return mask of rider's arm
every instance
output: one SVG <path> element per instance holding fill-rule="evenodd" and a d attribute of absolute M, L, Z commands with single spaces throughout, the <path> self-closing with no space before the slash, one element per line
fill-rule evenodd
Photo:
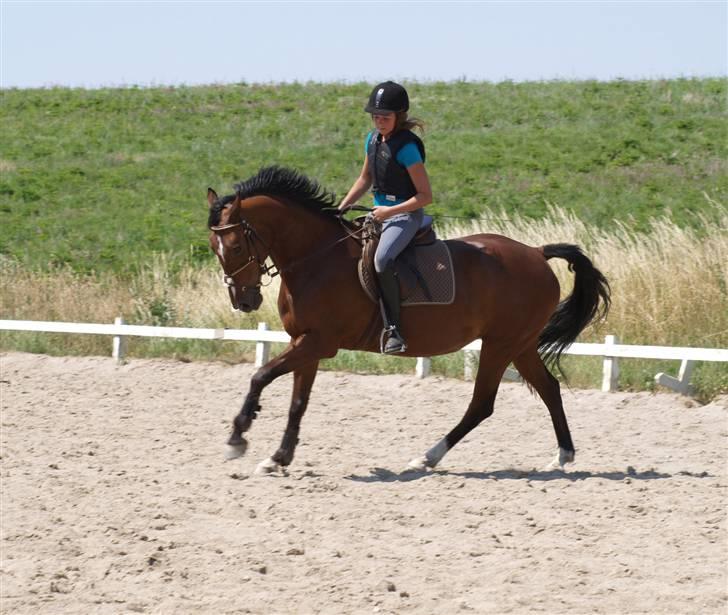
<path fill-rule="evenodd" d="M 349 205 L 353 205 L 368 191 L 371 186 L 372 182 L 369 171 L 368 164 L 368 157 L 365 157 L 363 166 L 359 176 L 355 181 L 351 188 L 339 205 L 339 210 Z"/>

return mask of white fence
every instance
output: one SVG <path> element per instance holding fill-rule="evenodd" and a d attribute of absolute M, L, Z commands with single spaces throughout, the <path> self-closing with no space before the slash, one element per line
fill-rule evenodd
<path fill-rule="evenodd" d="M 271 343 L 289 343 L 290 337 L 284 331 L 271 331 L 265 323 L 259 323 L 257 330 L 217 329 L 145 326 L 124 324 L 122 318 L 116 318 L 113 324 L 76 323 L 40 321 L 0 320 L 0 330 L 109 335 L 113 336 L 112 356 L 119 362 L 123 361 L 125 346 L 125 338 L 129 336 L 240 341 L 256 342 L 256 365 L 260 366 L 268 361 Z M 634 358 L 672 360 L 681 360 L 681 365 L 677 378 L 659 372 L 655 377 L 656 382 L 686 395 L 690 393 L 690 378 L 695 361 L 728 362 L 728 349 L 624 345 L 619 344 L 615 336 L 607 335 L 604 344 L 592 343 L 573 343 L 564 354 L 603 357 L 603 370 L 602 391 L 613 391 L 617 389 L 619 373 L 619 359 Z M 472 379 L 475 362 L 481 347 L 481 341 L 477 340 L 462 348 L 465 353 L 464 375 L 465 379 Z M 417 358 L 416 376 L 423 378 L 430 374 L 430 358 Z M 518 372 L 508 369 L 505 378 L 518 379 Z"/>

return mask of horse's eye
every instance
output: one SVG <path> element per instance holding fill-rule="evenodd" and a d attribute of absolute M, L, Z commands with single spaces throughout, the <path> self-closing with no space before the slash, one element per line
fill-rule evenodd
<path fill-rule="evenodd" d="M 242 247 L 239 245 L 237 244 L 232 247 L 232 251 L 237 254 L 240 254 L 242 251 Z"/>

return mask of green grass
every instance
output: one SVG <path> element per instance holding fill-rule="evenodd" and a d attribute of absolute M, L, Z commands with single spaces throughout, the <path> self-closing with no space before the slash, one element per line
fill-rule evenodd
<path fill-rule="evenodd" d="M 361 109 L 370 85 L 368 84 L 239 85 L 171 88 L 2 90 L 0 109 L 0 253 L 34 269 L 69 264 L 76 272 L 111 271 L 130 276 L 157 251 L 169 254 L 171 263 L 208 260 L 205 231 L 207 186 L 228 194 L 233 183 L 254 174 L 261 166 L 275 163 L 296 167 L 343 197 L 360 170 L 368 119 Z M 590 224 L 606 228 L 616 219 L 643 230 L 651 218 L 670 211 L 676 224 L 690 226 L 706 203 L 703 193 L 722 203 L 728 195 L 725 107 L 727 87 L 722 79 L 682 79 L 661 81 L 510 83 L 411 83 L 412 112 L 427 122 L 428 167 L 436 200 L 427 210 L 442 220 L 444 216 L 484 217 L 483 228 L 488 228 L 488 217 L 515 214 L 536 218 L 544 216 L 548 203 L 555 203 Z"/>

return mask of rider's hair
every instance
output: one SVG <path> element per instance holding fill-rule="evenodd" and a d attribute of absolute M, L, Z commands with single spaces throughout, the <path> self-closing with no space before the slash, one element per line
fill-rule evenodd
<path fill-rule="evenodd" d="M 425 124 L 423 120 L 413 117 L 409 117 L 407 111 L 402 111 L 397 113 L 396 114 L 396 121 L 395 130 L 399 130 L 404 129 L 408 130 L 417 129 L 423 134 L 425 130 Z"/>

